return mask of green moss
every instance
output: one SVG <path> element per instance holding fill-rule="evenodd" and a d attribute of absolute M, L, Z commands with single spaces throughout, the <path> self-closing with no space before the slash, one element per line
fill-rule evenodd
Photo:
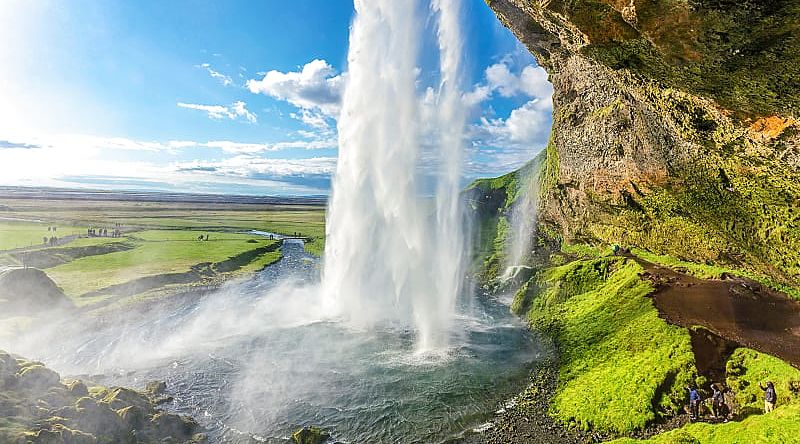
<path fill-rule="evenodd" d="M 795 442 L 800 434 L 800 405 L 791 405 L 777 408 L 774 412 L 764 415 L 754 415 L 746 418 L 740 422 L 732 422 L 715 425 L 704 423 L 696 423 L 688 425 L 680 429 L 658 435 L 654 438 L 642 441 L 631 439 L 621 439 L 610 442 L 617 444 L 649 443 L 654 444 L 680 444 L 684 443 L 699 444 L 783 444 Z"/>
<path fill-rule="evenodd" d="M 536 281 L 527 283 L 528 302 L 514 301 L 518 308 L 526 306 L 528 319 L 533 328 L 549 333 L 555 340 L 561 352 L 561 366 L 558 390 L 552 402 L 552 413 L 562 421 L 575 424 L 581 428 L 618 433 L 624 433 L 643 428 L 660 416 L 673 414 L 681 407 L 684 386 L 695 378 L 694 361 L 688 331 L 668 325 L 660 317 L 647 296 L 653 289 L 649 282 L 640 279 L 641 266 L 632 261 L 617 257 L 603 257 L 598 259 L 580 260 L 543 271 Z"/>
<path fill-rule="evenodd" d="M 540 178 L 541 187 L 540 188 L 542 194 L 543 194 L 557 186 L 560 168 L 559 161 L 558 152 L 553 140 L 553 136 L 551 133 L 551 137 L 545 150 L 545 156 L 542 171 Z"/>
<path fill-rule="evenodd" d="M 627 70 L 641 77 L 702 96 L 711 97 L 724 107 L 742 115 L 797 114 L 800 109 L 800 88 L 794 79 L 800 77 L 800 47 L 794 38 L 800 31 L 800 5 L 795 1 L 755 2 L 733 2 L 712 0 L 636 2 L 636 27 L 629 26 L 618 11 L 608 5 L 612 0 L 576 0 L 564 2 L 560 12 L 589 37 L 589 44 L 582 49 L 586 55 L 616 70 Z"/>
<path fill-rule="evenodd" d="M 763 391 L 759 388 L 759 384 L 765 385 L 767 381 L 773 381 L 778 397 L 777 405 L 794 404 L 800 404 L 800 370 L 777 358 L 748 349 L 741 348 L 736 350 L 726 364 L 727 378 L 726 384 L 735 391 L 737 401 L 745 413 L 763 411 Z"/>

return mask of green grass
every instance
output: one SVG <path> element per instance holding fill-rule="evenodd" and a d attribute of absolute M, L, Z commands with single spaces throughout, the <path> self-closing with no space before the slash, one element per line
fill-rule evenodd
<path fill-rule="evenodd" d="M 629 444 L 640 443 L 663 444 L 785 444 L 797 442 L 800 432 L 800 404 L 780 406 L 770 414 L 750 416 L 740 422 L 732 422 L 714 425 L 705 423 L 694 423 L 679 429 L 658 435 L 650 439 L 642 441 L 627 438 L 613 441 L 614 444 Z"/>
<path fill-rule="evenodd" d="M 669 325 L 660 318 L 650 299 L 645 296 L 654 290 L 649 282 L 640 279 L 641 266 L 632 261 L 616 257 L 604 257 L 598 259 L 580 260 L 546 270 L 527 284 L 515 299 L 515 308 L 525 312 L 532 327 L 548 334 L 555 340 L 561 353 L 561 365 L 558 389 L 551 405 L 552 414 L 562 421 L 586 429 L 616 433 L 627 433 L 644 427 L 660 416 L 672 415 L 681 407 L 684 395 L 683 387 L 695 378 L 694 360 L 688 331 Z"/>
<path fill-rule="evenodd" d="M 0 221 L 0 250 L 7 250 L 35 246 L 41 246 L 43 243 L 43 237 L 49 237 L 53 236 L 62 237 L 70 235 L 86 233 L 86 227 L 67 226 L 57 225 L 57 232 L 48 232 L 47 227 L 56 225 L 52 223 L 18 222 Z"/>
<path fill-rule="evenodd" d="M 718 424 L 694 423 L 669 432 L 660 434 L 646 441 L 627 439 L 612 441 L 616 444 L 650 443 L 655 444 L 691 443 L 704 444 L 780 444 L 794 442 L 800 437 L 800 371 L 779 359 L 748 349 L 741 348 L 736 350 L 727 363 L 728 377 L 726 383 L 736 394 L 736 399 L 745 418 L 741 421 Z M 776 411 L 763 415 L 763 392 L 757 385 L 763 384 L 770 379 L 775 385 L 778 398 Z"/>
<path fill-rule="evenodd" d="M 207 232 L 191 231 L 148 230 L 131 235 L 131 240 L 137 246 L 133 249 L 96 256 L 84 257 L 48 270 L 48 274 L 65 292 L 69 296 L 74 298 L 87 293 L 142 277 L 170 273 L 188 272 L 193 265 L 201 263 L 222 261 L 243 252 L 268 245 L 274 242 L 257 236 L 229 233 L 211 233 L 211 241 L 196 241 L 197 237 Z M 268 259 L 261 258 L 262 262 Z"/>
<path fill-rule="evenodd" d="M 727 376 L 726 384 L 736 392 L 736 400 L 746 412 L 761 412 L 763 408 L 763 391 L 759 388 L 759 384 L 766 385 L 766 381 L 773 381 L 778 397 L 777 405 L 794 404 L 800 404 L 800 371 L 789 364 L 777 358 L 748 349 L 741 348 L 736 350 L 726 364 Z"/>

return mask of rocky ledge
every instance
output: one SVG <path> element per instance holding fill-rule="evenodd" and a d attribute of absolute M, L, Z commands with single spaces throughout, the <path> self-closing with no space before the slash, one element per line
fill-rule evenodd
<path fill-rule="evenodd" d="M 59 374 L 45 367 L 42 363 L 31 361 L 0 351 L 0 442 L 14 444 L 38 443 L 59 444 L 132 443 L 206 443 L 206 436 L 199 425 L 191 418 L 158 410 L 157 405 L 167 399 L 164 393 L 165 387 L 163 383 L 150 383 L 144 392 L 120 387 L 107 388 L 78 380 L 62 380 Z"/>

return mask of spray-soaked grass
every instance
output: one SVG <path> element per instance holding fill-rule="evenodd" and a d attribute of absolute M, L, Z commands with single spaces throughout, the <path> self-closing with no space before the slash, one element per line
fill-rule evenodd
<path fill-rule="evenodd" d="M 770 414 L 750 416 L 740 422 L 731 422 L 723 424 L 694 423 L 679 429 L 658 435 L 651 439 L 642 441 L 631 439 L 622 439 L 611 442 L 615 444 L 649 443 L 654 444 L 783 444 L 796 443 L 800 434 L 800 405 L 795 404 L 779 407 Z"/>
<path fill-rule="evenodd" d="M 212 233 L 193 231 L 151 230 L 132 234 L 130 239 L 135 245 L 134 249 L 95 256 L 84 257 L 48 270 L 48 275 L 71 297 L 75 297 L 111 286 L 121 284 L 139 278 L 164 274 L 187 272 L 197 264 L 219 262 L 241 253 L 272 244 L 276 242 L 250 235 L 230 233 Z M 261 262 L 278 260 L 280 253 L 274 252 L 267 257 L 260 258 Z M 210 241 L 197 241 L 197 237 L 201 235 L 210 234 Z"/>
<path fill-rule="evenodd" d="M 660 416 L 674 414 L 681 407 L 684 395 L 683 387 L 695 378 L 694 360 L 688 331 L 672 326 L 661 320 L 647 295 L 654 290 L 650 283 L 638 277 L 643 268 L 633 261 L 615 257 L 603 257 L 598 259 L 580 260 L 546 270 L 530 282 L 516 295 L 515 308 L 526 312 L 532 327 L 544 331 L 554 338 L 562 355 L 558 390 L 551 403 L 552 414 L 561 420 L 585 429 L 622 433 L 642 428 Z"/>

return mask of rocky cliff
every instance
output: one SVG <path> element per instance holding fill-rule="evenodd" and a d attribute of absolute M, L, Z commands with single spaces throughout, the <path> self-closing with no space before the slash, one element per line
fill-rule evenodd
<path fill-rule="evenodd" d="M 588 240 L 632 245 L 695 262 L 713 263 L 751 272 L 781 285 L 798 288 L 800 281 L 800 114 L 800 0 L 486 0 L 502 22 L 512 30 L 548 72 L 554 87 L 554 121 L 551 141 L 543 161 L 540 230 L 547 238 L 570 241 Z"/>

